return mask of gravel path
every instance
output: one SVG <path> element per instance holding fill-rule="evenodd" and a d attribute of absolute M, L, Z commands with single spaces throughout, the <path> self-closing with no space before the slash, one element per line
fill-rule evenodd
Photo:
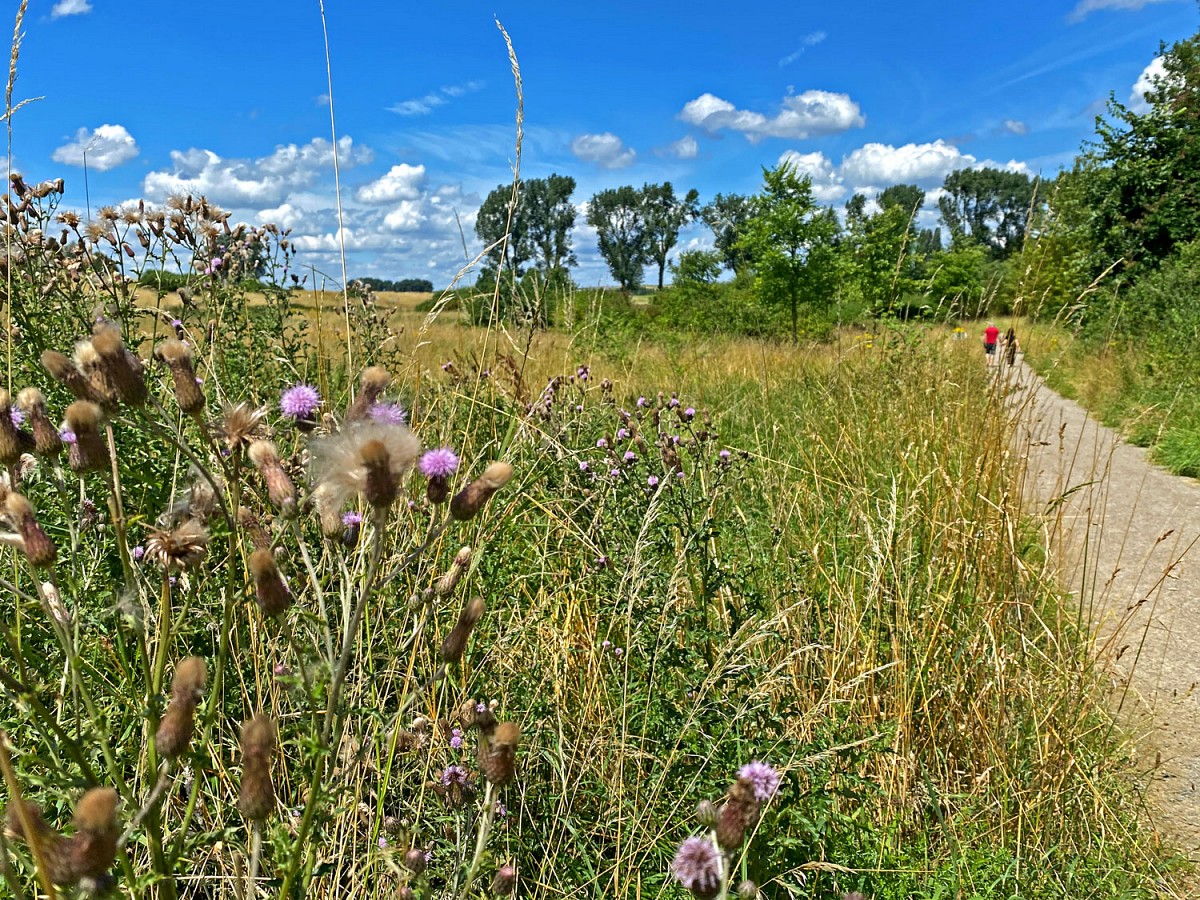
<path fill-rule="evenodd" d="M 1138 737 L 1135 758 L 1137 768 L 1151 773 L 1149 805 L 1152 825 L 1165 841 L 1200 863 L 1200 514 L 1200 483 L 1170 474 L 1151 463 L 1145 450 L 1124 443 L 1115 432 L 1098 424 L 1081 406 L 1052 392 L 1023 363 L 1000 374 L 1018 385 L 1017 449 L 1027 460 L 1025 493 L 1033 511 L 1043 512 L 1049 537 L 1057 551 L 1063 585 L 1072 592 L 1095 625 L 1098 654 L 1115 687 L 1114 698 L 1122 722 Z"/>

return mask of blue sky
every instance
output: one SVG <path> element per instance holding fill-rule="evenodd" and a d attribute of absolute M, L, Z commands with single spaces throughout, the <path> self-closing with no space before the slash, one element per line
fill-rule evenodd
<path fill-rule="evenodd" d="M 1160 47 L 1200 30 L 1194 0 L 1013 0 L 1005 4 L 844 0 L 834 3 L 694 0 L 678 3 L 505 0 L 420 3 L 327 1 L 327 10 L 349 273 L 387 278 L 426 277 L 444 286 L 464 261 L 459 222 L 474 253 L 473 214 L 488 191 L 513 177 L 516 95 L 497 16 L 511 35 L 523 77 L 525 136 L 520 170 L 527 179 L 556 172 L 576 177 L 578 206 L 601 188 L 670 180 L 680 193 L 695 187 L 705 202 L 718 192 L 754 193 L 763 168 L 788 157 L 812 176 L 817 197 L 839 208 L 856 189 L 872 194 L 898 181 L 926 187 L 931 211 L 944 175 L 956 168 L 989 163 L 1051 176 L 1077 154 L 1110 92 L 1128 103 Z M 84 209 L 84 149 L 92 208 L 144 198 L 155 204 L 184 189 L 204 194 L 242 220 L 291 226 L 302 261 L 337 277 L 338 232 L 324 44 L 317 0 L 184 4 L 130 0 L 30 0 L 13 101 L 39 96 L 13 116 L 12 165 L 30 181 L 65 177 L 67 206 Z M 579 283 L 609 282 L 589 228 L 576 229 Z M 685 231 L 679 249 L 711 243 L 704 228 Z"/>

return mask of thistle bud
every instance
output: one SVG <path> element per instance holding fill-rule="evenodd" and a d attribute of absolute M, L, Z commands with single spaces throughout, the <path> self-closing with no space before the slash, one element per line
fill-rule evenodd
<path fill-rule="evenodd" d="M 176 339 L 163 341 L 155 351 L 155 356 L 167 365 L 171 372 L 178 405 L 185 414 L 197 417 L 203 413 L 205 399 L 194 371 L 190 349 L 186 343 Z"/>
<path fill-rule="evenodd" d="M 255 514 L 243 505 L 237 512 L 238 525 L 246 532 L 251 544 L 256 550 L 269 549 L 272 542 L 270 537 Z"/>
<path fill-rule="evenodd" d="M 248 455 L 252 463 L 258 470 L 266 485 L 269 498 L 285 517 L 293 518 L 298 512 L 296 487 L 284 468 L 276 447 L 273 442 L 262 440 L 251 443 L 248 449 Z"/>
<path fill-rule="evenodd" d="M 53 457 L 59 455 L 62 449 L 62 442 L 59 434 L 49 417 L 46 409 L 44 395 L 35 388 L 24 388 L 17 396 L 18 405 L 27 415 L 34 441 L 34 452 L 41 456 Z"/>
<path fill-rule="evenodd" d="M 104 439 L 99 430 L 102 417 L 102 409 L 97 404 L 79 399 L 66 408 L 65 417 L 70 435 L 67 439 L 69 445 L 68 462 L 71 469 L 78 474 L 105 469 L 107 462 L 107 451 Z"/>
<path fill-rule="evenodd" d="M 464 547 L 459 550 L 446 573 L 441 576 L 434 584 L 434 594 L 439 597 L 447 597 L 453 593 L 470 563 L 471 551 L 469 547 Z"/>
<path fill-rule="evenodd" d="M 514 722 L 500 722 L 490 737 L 482 736 L 479 743 L 478 762 L 481 770 L 489 782 L 497 786 L 504 786 L 511 782 L 515 775 L 515 758 L 520 739 L 520 729 Z"/>
<path fill-rule="evenodd" d="M 115 861 L 117 842 L 120 832 L 116 818 L 118 799 L 116 791 L 110 788 L 97 787 L 89 790 L 82 796 L 76 808 L 75 817 L 76 834 L 70 839 L 71 849 L 71 868 L 76 881 L 81 878 L 102 879 Z"/>
<path fill-rule="evenodd" d="M 504 864 L 496 872 L 493 880 L 492 889 L 492 894 L 497 897 L 510 895 L 514 892 L 516 884 L 516 869 L 510 864 Z"/>
<path fill-rule="evenodd" d="M 391 382 L 391 377 L 385 368 L 373 366 L 364 370 L 360 377 L 360 391 L 358 395 L 347 409 L 345 417 L 346 423 L 368 420 L 368 412 Z"/>
<path fill-rule="evenodd" d="M 268 549 L 256 549 L 250 556 L 249 565 L 255 584 L 256 600 L 263 614 L 269 616 L 276 617 L 285 613 L 292 603 L 292 596 L 275 560 L 273 553 Z"/>
<path fill-rule="evenodd" d="M 276 725 L 269 717 L 259 714 L 244 724 L 242 731 L 242 777 L 238 803 L 239 810 L 246 819 L 255 822 L 262 822 L 273 813 L 276 805 L 276 797 L 271 775 L 272 757 L 276 742 Z"/>
<path fill-rule="evenodd" d="M 194 714 L 198 701 L 202 697 L 206 681 L 206 664 L 204 658 L 194 656 L 183 659 L 177 666 L 172 680 L 172 699 L 156 731 L 156 749 L 163 758 L 173 759 L 186 752 L 194 731 Z"/>
<path fill-rule="evenodd" d="M 753 881 L 749 879 L 745 879 L 738 884 L 736 891 L 737 900 L 756 900 L 759 892 L 757 884 Z"/>
<path fill-rule="evenodd" d="M 443 661 L 447 663 L 456 663 L 460 661 L 464 653 L 472 630 L 481 617 L 484 611 L 484 600 L 480 597 L 474 597 L 463 608 L 454 627 L 444 640 L 441 647 L 440 654 Z"/>
<path fill-rule="evenodd" d="M 414 875 L 420 875 L 426 868 L 425 852 L 415 847 L 408 850 L 404 856 L 404 864 Z"/>
<path fill-rule="evenodd" d="M 716 826 L 716 836 L 718 844 L 725 850 L 734 850 L 741 846 L 747 830 L 757 822 L 760 806 L 755 796 L 753 786 L 746 780 L 738 779 L 732 787 L 729 798 L 720 810 Z"/>
<path fill-rule="evenodd" d="M 104 400 L 104 396 L 95 390 L 73 360 L 58 351 L 46 350 L 41 355 L 41 362 L 43 366 L 53 377 L 64 385 L 77 399 L 98 403 Z"/>
<path fill-rule="evenodd" d="M 26 445 L 31 443 L 29 436 L 20 432 L 12 417 L 11 396 L 7 390 L 0 389 L 0 464 L 7 465 L 13 465 L 19 462 L 21 455 L 26 449 Z"/>
<path fill-rule="evenodd" d="M 706 799 L 701 801 L 697 805 L 695 814 L 698 823 L 705 829 L 710 829 L 714 827 L 717 821 L 718 813 L 716 806 L 711 800 Z"/>
<path fill-rule="evenodd" d="M 144 374 L 144 367 L 140 359 L 126 348 L 119 328 L 112 324 L 100 323 L 95 327 L 91 343 L 98 357 L 98 364 L 111 391 L 122 402 L 137 406 L 144 404 L 148 395 Z"/>
<path fill-rule="evenodd" d="M 36 569 L 48 568 L 54 564 L 56 557 L 56 547 L 37 521 L 32 504 L 22 495 L 10 492 L 4 500 L 4 509 L 6 516 L 12 523 L 21 539 L 21 545 L 31 565 Z"/>
<path fill-rule="evenodd" d="M 459 521 L 467 521 L 474 517 L 484 506 L 495 492 L 505 485 L 512 477 L 514 472 L 513 467 L 505 462 L 493 462 L 484 471 L 479 478 L 467 485 L 451 500 L 450 509 L 452 517 Z"/>

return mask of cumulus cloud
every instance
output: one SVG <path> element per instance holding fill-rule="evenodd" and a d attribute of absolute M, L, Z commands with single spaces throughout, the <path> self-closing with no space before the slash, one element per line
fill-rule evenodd
<path fill-rule="evenodd" d="M 790 149 L 779 157 L 778 164 L 787 164 L 795 168 L 799 174 L 808 176 L 811 180 L 813 196 L 819 203 L 832 203 L 842 198 L 846 194 L 843 179 L 832 162 L 820 152 L 803 154 Z"/>
<path fill-rule="evenodd" d="M 437 90 L 420 97 L 400 101 L 388 108 L 389 111 L 405 116 L 414 116 L 425 115 L 437 108 L 447 104 L 450 100 L 481 89 L 485 83 L 481 81 L 471 81 L 458 85 L 444 86 Z"/>
<path fill-rule="evenodd" d="M 365 203 L 385 203 L 401 200 L 413 200 L 420 196 L 421 188 L 426 172 L 424 165 L 399 164 L 394 166 L 384 176 L 358 188 L 355 195 L 358 200 Z"/>
<path fill-rule="evenodd" d="M 864 126 L 866 121 L 859 106 L 848 95 L 818 90 L 809 90 L 799 94 L 789 94 L 782 102 L 782 109 L 772 117 L 755 111 L 737 109 L 732 103 L 708 92 L 685 104 L 678 117 L 683 121 L 713 133 L 726 129 L 739 132 L 753 143 L 768 137 L 802 139 L 833 134 Z"/>
<path fill-rule="evenodd" d="M 794 52 L 780 59 L 778 64 L 780 68 L 787 66 L 794 62 L 802 56 L 807 49 L 824 41 L 828 35 L 823 31 L 816 31 L 804 36 L 801 40 L 800 45 Z"/>
<path fill-rule="evenodd" d="M 51 9 L 50 15 L 52 19 L 56 19 L 70 16 L 87 14 L 92 11 L 91 3 L 87 0 L 58 0 Z"/>
<path fill-rule="evenodd" d="M 323 172 L 332 170 L 333 144 L 325 139 L 317 138 L 304 145 L 279 145 L 272 154 L 252 160 L 223 158 L 211 150 L 194 148 L 185 151 L 171 150 L 171 170 L 149 172 L 144 179 L 143 190 L 148 198 L 157 199 L 180 193 L 203 194 L 217 204 L 234 207 L 259 207 L 279 203 L 292 192 L 312 186 Z M 368 147 L 354 145 L 352 137 L 346 136 L 338 140 L 338 159 L 341 169 L 347 169 L 370 162 L 375 154 Z"/>
<path fill-rule="evenodd" d="M 1071 21 L 1077 22 L 1087 17 L 1090 13 L 1100 10 L 1138 10 L 1153 3 L 1166 2 L 1166 0 L 1080 0 L 1067 18 Z"/>
<path fill-rule="evenodd" d="M 1144 95 L 1156 87 L 1156 81 L 1167 76 L 1163 57 L 1155 57 L 1143 70 L 1132 87 L 1128 105 L 1133 112 L 1140 114 L 1148 113 L 1151 108 Z"/>
<path fill-rule="evenodd" d="M 698 143 L 694 137 L 690 135 L 685 136 L 669 145 L 667 149 L 668 153 L 680 159 L 695 159 L 698 155 Z"/>
<path fill-rule="evenodd" d="M 134 139 L 123 126 L 104 124 L 93 130 L 81 128 L 76 132 L 74 140 L 55 149 L 52 154 L 52 160 L 66 165 L 87 166 L 98 171 L 107 171 L 133 159 L 140 153 Z"/>
<path fill-rule="evenodd" d="M 592 163 L 603 169 L 617 169 L 624 168 L 632 164 L 636 157 L 636 151 L 632 148 L 626 147 L 621 139 L 612 133 L 607 132 L 600 134 L 581 134 L 571 141 L 571 151 L 580 160 Z"/>
<path fill-rule="evenodd" d="M 1022 136 L 1028 134 L 1029 128 L 1025 122 L 1019 120 L 1007 119 L 1003 123 L 1003 129 L 1007 132 L 1016 135 Z"/>

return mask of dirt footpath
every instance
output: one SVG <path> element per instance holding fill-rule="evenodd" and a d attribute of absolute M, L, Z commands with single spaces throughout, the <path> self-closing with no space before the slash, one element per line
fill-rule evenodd
<path fill-rule="evenodd" d="M 1049 390 L 1022 364 L 1000 374 L 1016 384 L 1016 449 L 1027 457 L 1025 492 L 1032 512 L 1041 512 L 1058 557 L 1062 580 L 1094 622 L 1100 662 L 1113 677 L 1120 720 L 1139 738 L 1135 760 L 1139 769 L 1151 773 L 1149 802 L 1152 824 L 1164 840 L 1200 863 L 1200 517 L 1200 483 L 1172 475 L 1150 463 L 1145 450 L 1123 443 L 1113 431 L 1098 424 L 1079 406 Z"/>

